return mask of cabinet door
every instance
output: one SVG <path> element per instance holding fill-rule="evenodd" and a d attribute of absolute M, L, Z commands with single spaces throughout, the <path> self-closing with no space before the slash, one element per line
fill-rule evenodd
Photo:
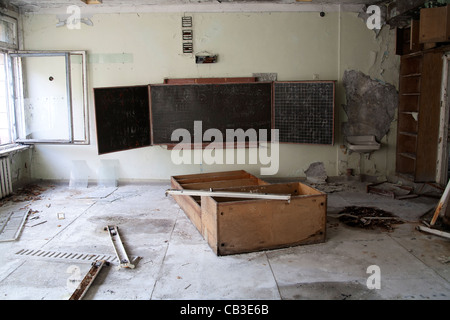
<path fill-rule="evenodd" d="M 438 145 L 440 114 L 440 101 L 443 61 L 442 56 L 442 52 L 430 52 L 424 54 L 421 79 L 421 86 L 420 105 L 418 127 L 417 156 L 415 179 L 416 182 L 423 182 L 436 181 L 437 151 Z"/>

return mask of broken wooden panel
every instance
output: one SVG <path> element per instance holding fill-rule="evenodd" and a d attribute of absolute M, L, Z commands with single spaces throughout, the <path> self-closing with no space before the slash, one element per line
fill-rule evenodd
<path fill-rule="evenodd" d="M 234 192 L 243 192 L 281 194 L 291 194 L 291 201 L 269 200 L 249 200 L 226 198 L 202 197 L 202 234 L 210 246 L 217 255 L 225 255 L 234 254 L 299 245 L 318 243 L 325 241 L 326 223 L 326 194 L 300 183 L 290 183 L 288 184 L 276 184 L 261 186 L 228 188 L 227 191 Z"/>
<path fill-rule="evenodd" d="M 244 171 L 231 171 L 226 172 L 179 176 L 172 177 L 172 189 L 184 189 L 196 187 L 209 190 L 208 186 L 214 186 L 212 191 L 230 192 L 230 197 L 217 197 L 205 196 L 199 197 L 174 195 L 174 198 L 217 255 L 225 255 L 271 249 L 303 244 L 319 243 L 325 241 L 327 194 L 301 183 L 270 184 Z M 232 192 L 242 192 L 268 194 L 291 194 L 291 201 L 267 199 L 254 199 L 232 198 Z M 203 178 L 204 182 L 199 182 Z"/>

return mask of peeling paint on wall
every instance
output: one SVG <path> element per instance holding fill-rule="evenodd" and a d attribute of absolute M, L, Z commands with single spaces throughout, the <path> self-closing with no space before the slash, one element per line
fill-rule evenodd
<path fill-rule="evenodd" d="M 361 72 L 352 70 L 346 70 L 343 77 L 343 82 L 347 98 L 347 104 L 343 107 L 348 117 L 348 122 L 343 124 L 343 130 L 344 136 L 361 135 L 375 135 L 379 142 L 389 131 L 391 124 L 395 117 L 396 110 L 398 105 L 398 93 L 396 89 L 393 85 L 374 80 Z"/>
<path fill-rule="evenodd" d="M 379 47 L 368 73 L 371 77 L 385 81 L 385 82 L 393 84 L 397 88 L 398 88 L 400 61 L 400 57 L 395 55 L 396 49 L 396 45 L 395 38 L 396 40 L 395 30 L 386 25 L 381 29 L 379 35 L 378 33 L 375 39 Z"/>

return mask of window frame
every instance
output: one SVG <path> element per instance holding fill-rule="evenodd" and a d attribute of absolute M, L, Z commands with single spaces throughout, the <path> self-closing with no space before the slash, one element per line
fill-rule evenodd
<path fill-rule="evenodd" d="M 14 129 L 13 142 L 23 144 L 58 144 L 81 145 L 90 145 L 89 122 L 88 93 L 87 76 L 87 55 L 86 51 L 80 50 L 14 50 L 8 52 L 9 61 L 11 67 L 10 74 L 13 83 L 14 93 L 12 104 L 14 117 L 14 123 L 11 124 Z M 23 78 L 21 58 L 30 57 L 51 57 L 54 56 L 65 57 L 66 87 L 67 104 L 69 120 L 69 139 L 30 139 L 20 138 L 20 134 L 24 132 L 23 95 Z M 83 92 L 82 103 L 84 140 L 74 139 L 74 125 L 72 91 L 71 64 L 71 56 L 81 55 L 82 61 L 82 88 Z"/>
<path fill-rule="evenodd" d="M 8 55 L 11 50 L 19 50 L 19 26 L 17 17 L 13 15 L 5 14 L 1 8 L 0 10 L 0 21 L 5 21 L 9 23 L 13 24 L 13 42 L 0 41 L 0 51 L 3 55 L 5 72 L 7 108 L 7 119 L 9 126 L 9 142 L 0 145 L 0 150 L 4 150 L 16 145 L 15 140 L 16 136 L 15 125 L 15 119 L 13 106 L 14 92 L 13 88 L 14 84 L 11 75 L 11 67 L 10 60 Z"/>
<path fill-rule="evenodd" d="M 0 20 L 7 21 L 5 22 L 12 23 L 14 26 L 14 41 L 13 43 L 3 42 L 5 41 L 0 41 L 0 47 L 3 49 L 14 49 L 14 50 L 19 48 L 19 36 L 18 19 L 14 17 L 12 17 L 1 12 L 0 13 Z"/>

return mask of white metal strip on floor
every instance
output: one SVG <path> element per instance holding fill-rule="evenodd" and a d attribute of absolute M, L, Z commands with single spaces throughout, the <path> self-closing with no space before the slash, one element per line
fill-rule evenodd
<path fill-rule="evenodd" d="M 95 254 L 87 253 L 74 253 L 53 251 L 41 250 L 22 249 L 15 254 L 26 258 L 39 258 L 50 259 L 56 261 L 66 261 L 86 263 L 92 263 L 98 260 L 103 260 L 107 261 L 111 263 L 118 263 L 116 255 Z"/>

